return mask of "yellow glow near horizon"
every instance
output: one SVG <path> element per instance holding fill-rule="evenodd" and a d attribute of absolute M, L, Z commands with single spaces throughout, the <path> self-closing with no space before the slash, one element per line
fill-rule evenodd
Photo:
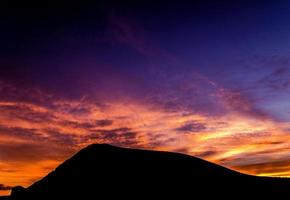
<path fill-rule="evenodd" d="M 28 186 L 36 180 L 42 177 L 71 155 L 86 145 L 93 143 L 109 143 L 129 147 L 179 152 L 197 156 L 221 165 L 246 173 L 262 176 L 289 176 L 290 170 L 289 165 L 285 166 L 280 162 L 279 167 L 275 167 L 275 161 L 286 159 L 289 154 L 289 138 L 286 131 L 288 125 L 265 119 L 254 118 L 235 112 L 230 112 L 223 116 L 217 118 L 199 114 L 186 114 L 175 112 L 170 112 L 133 102 L 112 102 L 102 109 L 89 102 L 67 101 L 56 101 L 54 110 L 33 104 L 10 102 L 0 102 L 1 113 L 0 120 L 0 145 L 7 146 L 7 152 L 0 152 L 0 183 L 13 186 L 18 185 Z M 42 159 L 29 158 L 29 152 L 20 152 L 24 145 L 30 145 Z M 254 163 L 261 160 L 270 163 L 265 168 L 262 164 L 259 168 L 253 167 L 242 167 L 243 163 Z M 86 114 L 69 112 L 66 110 L 75 108 L 86 109 Z M 110 120 L 113 122 L 103 126 L 94 125 L 97 120 Z M 28 112 L 36 118 L 28 116 L 18 116 L 24 112 Z M 112 133 L 112 137 L 101 137 L 108 132 Z M 188 129 L 179 128 L 189 124 Z M 121 136 L 128 132 L 128 138 Z M 1 194 L 6 194 L 10 191 L 1 191 Z M 48 121 L 40 121 L 41 117 L 43 117 Z M 21 153 L 27 154 L 20 158 Z M 56 151 L 51 154 L 51 150 Z M 92 132 L 96 135 L 91 136 Z M 125 130 L 117 130 L 121 128 Z"/>

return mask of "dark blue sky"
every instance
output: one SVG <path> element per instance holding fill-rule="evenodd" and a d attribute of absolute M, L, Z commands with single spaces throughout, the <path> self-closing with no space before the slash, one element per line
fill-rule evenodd
<path fill-rule="evenodd" d="M 2 7 L 1 28 L 1 79 L 39 87 L 58 93 L 79 97 L 99 84 L 103 88 L 109 87 L 113 90 L 122 91 L 120 95 L 133 96 L 146 93 L 154 88 L 166 83 L 159 81 L 158 73 L 168 73 L 179 74 L 180 78 L 189 72 L 199 74 L 223 87 L 236 90 L 254 101 L 259 100 L 257 107 L 273 114 L 278 118 L 289 119 L 289 114 L 285 113 L 285 108 L 290 109 L 286 102 L 288 88 L 290 84 L 288 80 L 289 74 L 289 19 L 290 4 L 286 1 L 145 1 L 126 1 L 122 2 L 105 1 L 100 3 L 88 2 L 79 4 L 75 3 L 49 3 L 41 5 L 25 3 L 18 5 L 13 4 Z"/>

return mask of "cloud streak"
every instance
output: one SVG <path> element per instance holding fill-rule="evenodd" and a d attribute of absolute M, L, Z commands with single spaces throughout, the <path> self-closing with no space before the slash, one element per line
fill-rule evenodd
<path fill-rule="evenodd" d="M 11 190 L 13 188 L 11 186 L 7 186 L 3 184 L 0 184 L 0 190 Z"/>
<path fill-rule="evenodd" d="M 176 131 L 186 133 L 203 132 L 202 131 L 206 130 L 206 128 L 205 124 L 196 122 L 187 122 L 187 123 L 175 129 Z"/>

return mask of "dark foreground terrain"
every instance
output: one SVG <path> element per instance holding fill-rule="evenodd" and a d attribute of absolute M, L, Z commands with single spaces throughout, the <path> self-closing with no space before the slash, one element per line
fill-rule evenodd
<path fill-rule="evenodd" d="M 254 197 L 260 198 L 275 197 L 275 199 L 288 199 L 290 192 L 290 180 L 285 178 L 268 178 L 245 175 L 197 158 L 181 154 L 165 152 L 161 152 L 140 150 L 121 148 L 109 145 L 96 145 L 88 146 L 69 159 L 41 180 L 35 183 L 26 189 L 19 187 L 13 189 L 10 199 L 104 199 L 165 199 L 169 198 L 180 199 L 204 199 L 208 197 L 216 198 L 231 199 L 247 198 L 251 199 Z"/>

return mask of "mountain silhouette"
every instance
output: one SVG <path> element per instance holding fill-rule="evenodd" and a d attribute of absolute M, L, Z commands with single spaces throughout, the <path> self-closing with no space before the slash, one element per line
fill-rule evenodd
<path fill-rule="evenodd" d="M 241 197 L 247 198 L 255 196 L 262 197 L 269 197 L 269 195 L 283 196 L 290 194 L 290 180 L 286 178 L 271 178 L 246 175 L 203 160 L 195 157 L 177 153 L 153 151 L 124 148 L 103 144 L 94 144 L 83 149 L 62 164 L 44 178 L 25 189 L 21 187 L 17 187 L 13 189 L 10 199 L 100 199 L 148 199 L 176 197 L 179 199 L 203 199 L 207 197 L 216 197 L 226 199 L 233 199 Z"/>

